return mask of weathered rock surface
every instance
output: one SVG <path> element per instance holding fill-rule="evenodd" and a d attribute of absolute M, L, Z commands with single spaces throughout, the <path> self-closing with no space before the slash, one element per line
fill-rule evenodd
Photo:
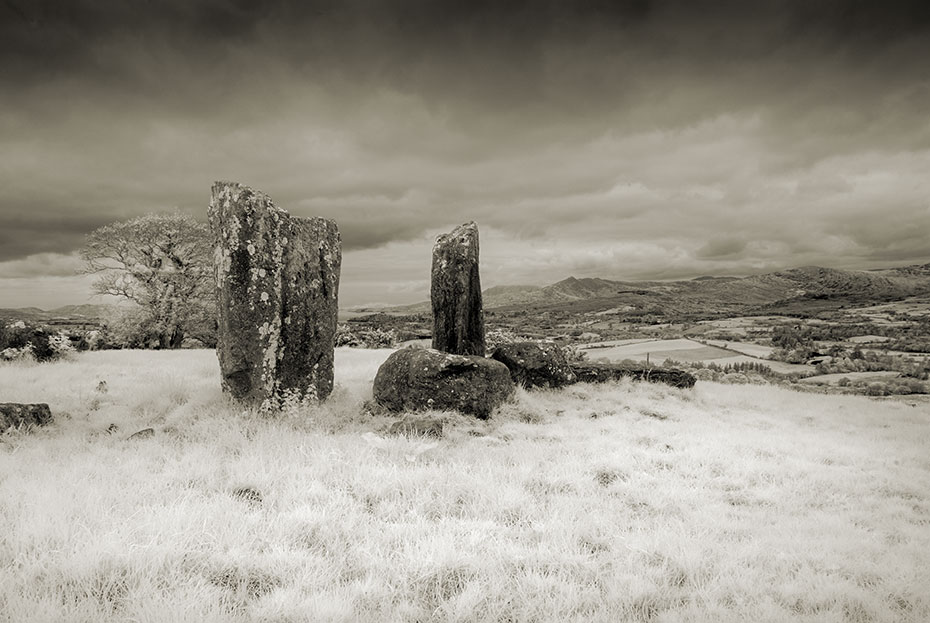
<path fill-rule="evenodd" d="M 27 404 L 19 403 L 0 403 L 0 433 L 12 427 L 35 426 L 43 426 L 51 423 L 53 418 L 48 404 L 44 403 Z"/>
<path fill-rule="evenodd" d="M 431 287 L 431 303 L 433 315 L 433 349 L 454 354 L 485 356 L 485 342 L 481 287 L 479 273 L 479 239 L 477 226 L 473 221 L 455 228 L 452 232 L 438 236 L 432 252 Z"/>
<path fill-rule="evenodd" d="M 624 377 L 658 383 L 664 383 L 679 388 L 690 388 L 694 386 L 696 381 L 695 377 L 689 373 L 678 369 L 670 368 L 644 368 L 630 367 L 620 364 L 584 362 L 572 364 L 572 368 L 576 376 L 578 382 L 603 382 L 613 380 L 618 380 Z"/>
<path fill-rule="evenodd" d="M 338 291 L 341 263 L 341 239 L 335 223 L 327 219 L 294 217 L 275 205 L 267 195 L 236 183 L 218 182 L 213 185 L 209 216 L 215 247 L 214 265 L 217 285 L 218 329 L 217 349 L 224 390 L 244 402 L 265 403 L 291 396 L 324 399 L 332 392 L 334 344 L 338 307 Z"/>
<path fill-rule="evenodd" d="M 431 349 L 401 349 L 392 354 L 379 369 L 374 381 L 373 394 L 375 402 L 391 411 L 453 410 L 487 419 L 493 409 L 509 398 L 514 393 L 514 385 L 507 367 L 502 363 L 482 357 L 454 355 Z"/>
<path fill-rule="evenodd" d="M 530 341 L 499 345 L 489 357 L 506 365 L 515 383 L 523 385 L 527 388 L 558 388 L 575 382 L 575 374 L 561 350 L 555 344 L 542 344 Z"/>

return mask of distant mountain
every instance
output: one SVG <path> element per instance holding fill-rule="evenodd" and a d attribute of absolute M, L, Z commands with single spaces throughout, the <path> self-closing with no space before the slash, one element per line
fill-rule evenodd
<path fill-rule="evenodd" d="M 17 308 L 0 308 L 0 319 L 4 322 L 13 322 L 22 320 L 30 323 L 64 325 L 75 324 L 96 324 L 108 315 L 114 306 L 106 305 L 83 304 L 81 305 L 69 305 L 49 310 L 43 310 L 35 307 Z"/>
<path fill-rule="evenodd" d="M 60 307 L 49 311 L 49 314 L 65 316 L 85 316 L 91 318 L 100 318 L 107 314 L 111 310 L 112 306 L 108 305 L 80 304 L 82 305 L 69 305 Z"/>
<path fill-rule="evenodd" d="M 588 278 L 578 279 L 574 277 L 569 278 L 548 286 L 542 289 L 542 295 L 549 300 L 581 300 L 593 298 L 600 298 L 610 296 L 616 293 L 622 282 L 616 282 L 598 278 Z"/>
<path fill-rule="evenodd" d="M 777 312 L 808 307 L 837 307 L 900 299 L 919 294 L 930 294 L 930 264 L 877 270 L 855 271 L 809 266 L 748 277 L 699 277 L 691 280 L 669 281 L 616 281 L 599 278 L 568 278 L 547 286 L 497 286 L 483 291 L 484 308 L 504 310 L 522 308 L 538 310 L 557 308 L 581 312 L 606 310 L 616 308 L 648 309 L 688 314 L 719 313 Z M 395 313 L 421 313 L 429 311 L 429 302 L 388 309 Z"/>
<path fill-rule="evenodd" d="M 496 286 L 483 291 L 484 308 L 491 310 L 530 311 L 560 310 L 573 313 L 626 309 L 632 314 L 711 316 L 723 314 L 768 313 L 803 313 L 819 309 L 834 309 L 846 306 L 860 306 L 918 295 L 930 295 L 930 264 L 876 270 L 856 271 L 809 266 L 748 277 L 720 277 L 704 276 L 688 280 L 670 281 L 618 281 L 600 278 L 567 278 L 547 286 L 522 285 Z M 8 322 L 18 320 L 55 325 L 72 325 L 94 324 L 108 316 L 114 306 L 84 304 L 64 306 L 47 311 L 33 307 L 13 309 L 0 309 L 0 321 Z M 409 314 L 430 313 L 429 301 L 411 305 L 363 311 Z"/>
<path fill-rule="evenodd" d="M 727 276 L 711 276 L 706 275 L 693 278 L 692 281 L 707 281 L 711 280 L 722 281 L 726 280 L 727 281 L 737 280 L 741 278 L 737 277 Z"/>
<path fill-rule="evenodd" d="M 483 290 L 482 295 L 485 308 L 489 307 L 488 301 L 492 302 L 493 307 L 514 306 L 541 300 L 542 286 L 524 285 L 514 285 L 512 286 L 496 286 Z M 431 309 L 429 301 L 422 301 L 414 304 L 376 309 L 372 308 L 355 308 L 351 311 L 356 312 L 361 311 L 373 313 L 382 312 L 409 314 L 428 313 Z"/>
<path fill-rule="evenodd" d="M 498 306 L 518 304 L 532 300 L 536 300 L 538 293 L 542 290 L 542 286 L 522 285 L 514 286 L 494 286 L 483 291 L 483 298 L 494 300 Z"/>

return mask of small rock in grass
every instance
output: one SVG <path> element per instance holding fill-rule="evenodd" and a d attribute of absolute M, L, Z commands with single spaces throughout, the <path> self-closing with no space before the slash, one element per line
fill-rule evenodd
<path fill-rule="evenodd" d="M 138 431 L 134 433 L 127 438 L 130 440 L 152 438 L 155 434 L 154 428 L 146 428 Z"/>
<path fill-rule="evenodd" d="M 52 415 L 48 404 L 44 403 L 29 404 L 13 403 L 0 403 L 0 433 L 10 428 L 17 427 L 43 426 L 52 422 Z"/>
<path fill-rule="evenodd" d="M 618 480 L 619 474 L 615 470 L 607 469 L 599 469 L 595 474 L 595 479 L 599 485 L 606 487 Z"/>
<path fill-rule="evenodd" d="M 250 487 L 240 487 L 233 490 L 232 495 L 246 502 L 252 506 L 261 506 L 263 502 L 263 497 L 260 492 Z"/>

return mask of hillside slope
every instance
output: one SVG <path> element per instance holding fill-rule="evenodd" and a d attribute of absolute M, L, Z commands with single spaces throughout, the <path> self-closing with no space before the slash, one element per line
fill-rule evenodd
<path fill-rule="evenodd" d="M 930 264 L 869 271 L 853 271 L 810 266 L 746 277 L 706 277 L 676 281 L 618 281 L 599 278 L 581 278 L 571 277 L 547 286 L 497 286 L 483 291 L 485 309 L 534 309 L 559 308 L 582 312 L 626 307 L 688 314 L 769 312 L 801 306 L 830 304 L 835 307 L 902 299 L 913 295 L 930 293 Z M 421 302 L 416 304 L 393 308 L 393 312 L 420 313 L 429 311 L 429 302 Z"/>
<path fill-rule="evenodd" d="M 0 308 L 0 321 L 7 322 L 23 321 L 35 324 L 54 324 L 59 325 L 76 324 L 80 325 L 97 323 L 110 314 L 115 306 L 111 305 L 79 304 L 81 305 L 69 305 L 49 310 L 44 310 L 36 307 L 16 308 Z"/>

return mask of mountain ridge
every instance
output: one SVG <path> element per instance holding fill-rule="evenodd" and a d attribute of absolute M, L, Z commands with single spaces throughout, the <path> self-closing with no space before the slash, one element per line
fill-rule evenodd
<path fill-rule="evenodd" d="M 831 301 L 835 306 L 900 299 L 921 294 L 930 294 L 930 264 L 916 264 L 886 269 L 852 270 L 805 266 L 743 277 L 720 277 L 704 276 L 692 279 L 671 281 L 634 281 L 570 277 L 546 286 L 494 286 L 483 291 L 484 309 L 505 310 L 522 306 L 537 310 L 555 307 L 576 307 L 581 311 L 596 311 L 619 307 L 630 307 L 636 309 L 664 307 L 687 313 L 695 313 L 709 307 L 722 312 L 762 311 L 817 301 Z M 429 311 L 429 302 L 423 302 L 384 309 L 393 313 L 421 313 Z"/>
<path fill-rule="evenodd" d="M 108 313 L 117 306 L 105 304 L 77 304 L 57 307 L 50 310 L 46 310 L 36 307 L 6 308 L 0 308 L 0 320 L 7 322 L 14 322 L 20 320 L 31 322 L 48 322 L 57 320 L 65 323 L 69 321 L 79 324 L 85 322 L 91 323 L 99 321 L 108 315 Z"/>
<path fill-rule="evenodd" d="M 624 309 L 637 313 L 665 314 L 670 311 L 692 315 L 704 313 L 781 313 L 817 306 L 838 307 L 896 300 L 930 293 L 930 263 L 882 269 L 850 270 L 805 266 L 743 277 L 723 277 L 703 276 L 686 280 L 666 281 L 613 280 L 595 277 L 580 278 L 571 276 L 549 285 L 498 285 L 483 290 L 484 309 L 507 311 L 542 311 L 559 308 L 571 312 L 591 312 Z M 0 318 L 8 322 L 21 319 L 46 321 L 69 318 L 77 322 L 101 320 L 113 305 L 80 304 L 63 306 L 50 310 L 31 307 L 0 310 Z M 414 304 L 376 309 L 354 308 L 356 312 L 384 312 L 396 314 L 430 313 L 429 301 Z"/>

